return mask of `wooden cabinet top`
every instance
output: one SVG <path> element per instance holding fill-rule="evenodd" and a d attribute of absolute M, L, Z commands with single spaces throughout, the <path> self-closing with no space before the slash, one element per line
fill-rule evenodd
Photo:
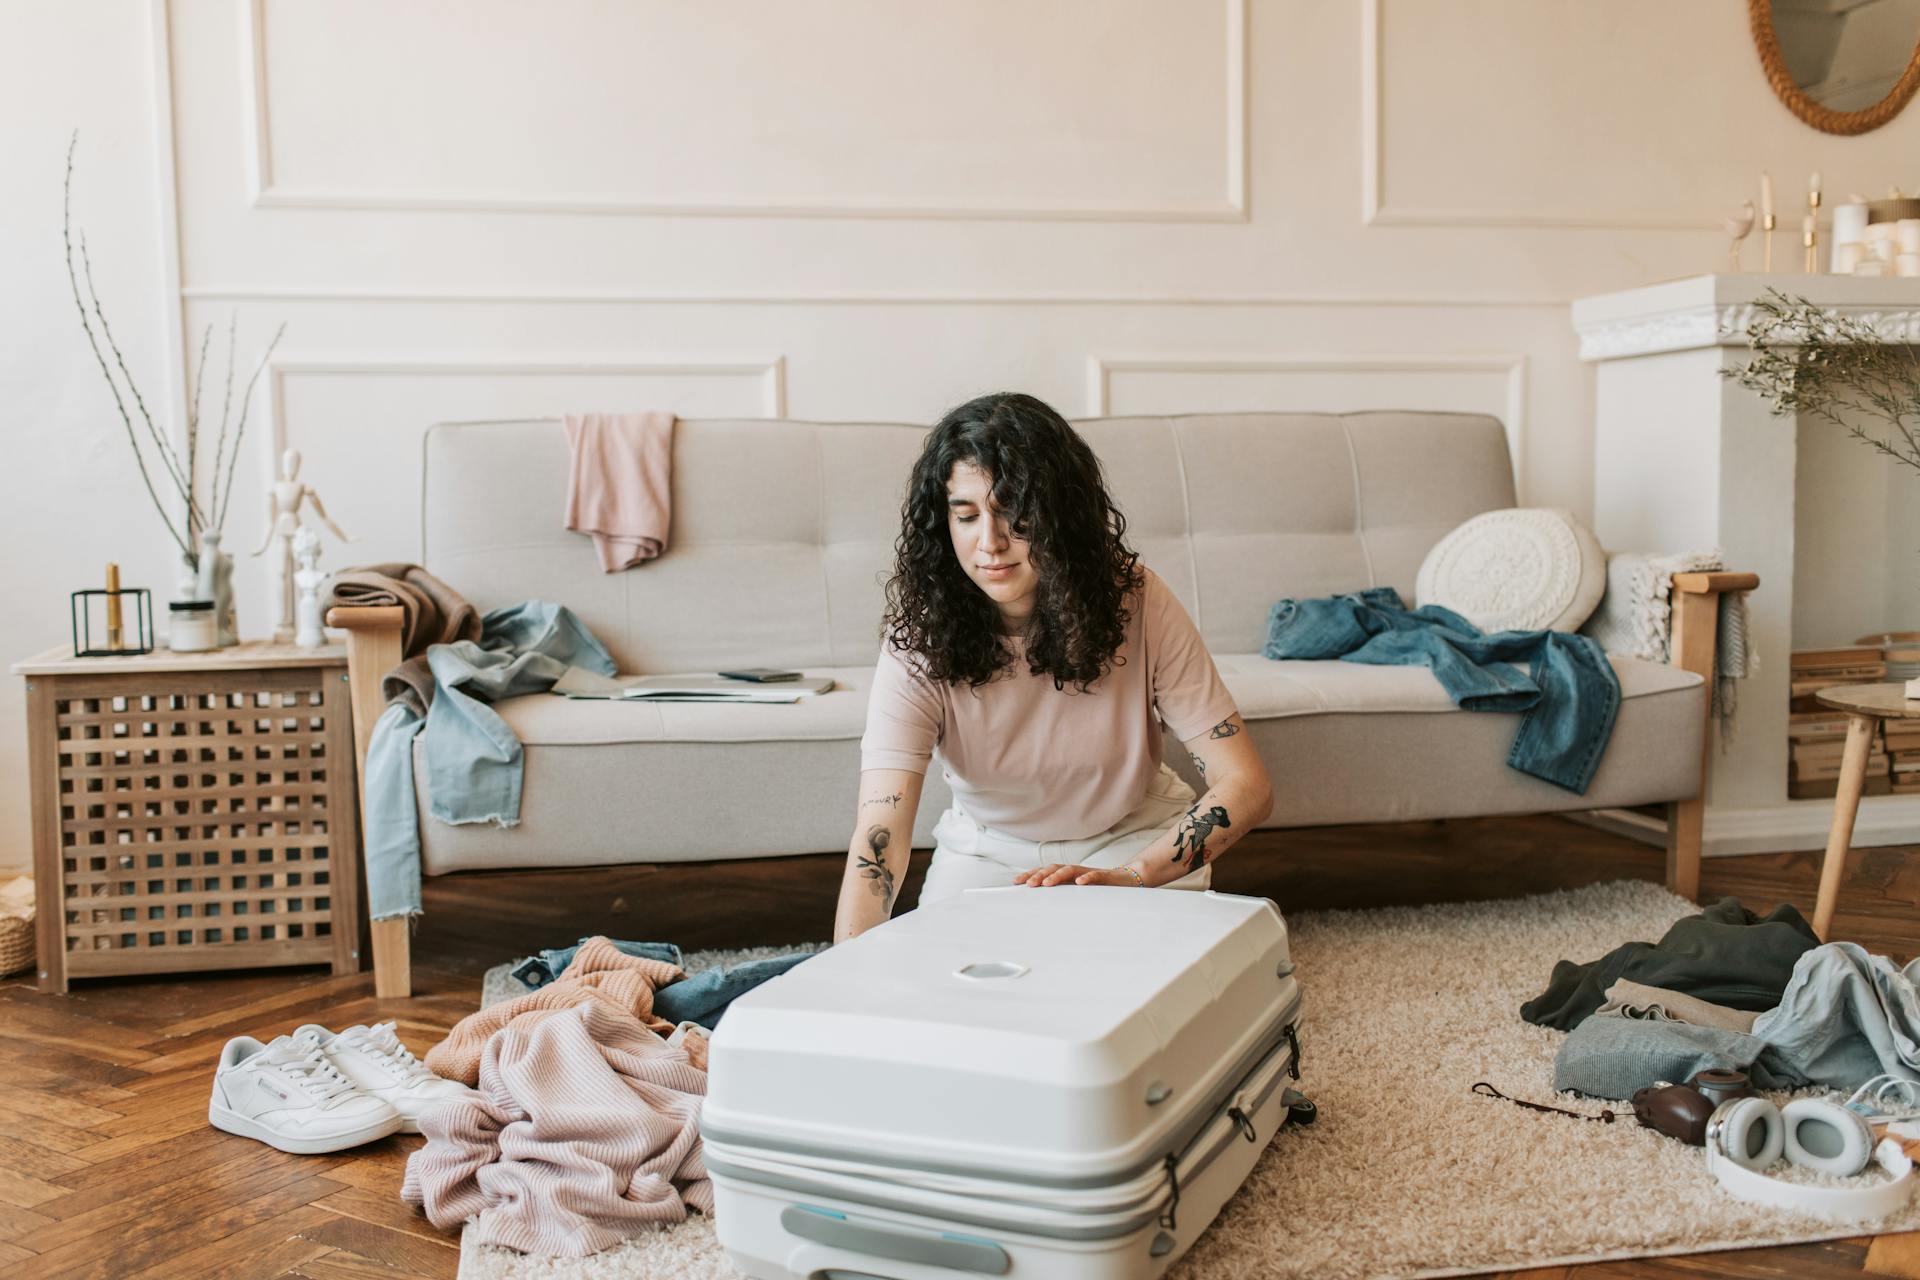
<path fill-rule="evenodd" d="M 315 649 L 255 639 L 228 648 L 179 654 L 163 647 L 142 655 L 76 658 L 70 645 L 63 645 L 13 664 L 10 672 L 22 676 L 214 671 L 347 665 L 345 644 L 331 641 Z"/>

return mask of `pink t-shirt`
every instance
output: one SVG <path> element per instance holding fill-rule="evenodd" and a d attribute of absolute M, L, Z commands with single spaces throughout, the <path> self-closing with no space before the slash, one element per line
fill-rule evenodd
<path fill-rule="evenodd" d="M 876 670 L 862 746 L 862 768 L 926 772 L 932 755 L 939 754 L 960 807 L 977 822 L 1013 836 L 1034 841 L 1084 839 L 1108 829 L 1141 801 L 1162 760 L 1162 721 L 1184 742 L 1202 734 L 1237 711 L 1189 615 L 1159 577 L 1144 567 L 1143 603 L 1136 600 L 1118 656 L 1125 658 L 1083 694 L 1070 684 L 1057 690 L 1050 675 L 1032 675 L 1025 666 L 1024 640 L 1014 638 L 1015 666 L 977 689 L 963 684 L 937 684 L 924 676 L 916 658 L 884 645 Z"/>

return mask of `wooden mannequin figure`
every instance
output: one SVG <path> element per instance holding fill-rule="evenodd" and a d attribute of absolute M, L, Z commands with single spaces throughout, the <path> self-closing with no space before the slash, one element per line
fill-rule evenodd
<path fill-rule="evenodd" d="M 302 526 L 301 514 L 303 505 L 311 504 L 314 514 L 324 526 L 343 542 L 352 541 L 328 516 L 316 490 L 297 479 L 302 459 L 298 451 L 289 449 L 282 456 L 281 476 L 268 490 L 268 531 L 260 547 L 252 554 L 257 557 L 276 544 L 272 565 L 275 575 L 279 609 L 274 635 L 275 643 L 291 643 L 295 637 L 295 571 L 293 541 Z"/>

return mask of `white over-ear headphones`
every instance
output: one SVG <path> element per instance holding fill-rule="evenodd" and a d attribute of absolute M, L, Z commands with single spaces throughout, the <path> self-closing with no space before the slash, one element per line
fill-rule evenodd
<path fill-rule="evenodd" d="M 1875 1142 L 1866 1118 L 1842 1105 L 1826 1099 L 1798 1099 L 1779 1109 L 1762 1097 L 1742 1097 L 1718 1105 L 1706 1124 L 1705 1139 L 1708 1167 L 1728 1192 L 1742 1199 L 1840 1220 L 1879 1218 L 1903 1208 L 1914 1190 L 1913 1163 L 1895 1137 Z M 1889 1173 L 1891 1179 L 1860 1188 L 1828 1188 L 1783 1182 L 1762 1172 L 1783 1155 L 1794 1165 L 1843 1178 L 1863 1172 L 1875 1160 Z M 1920 1130 L 1903 1123 L 1889 1127 L 1892 1133 L 1920 1137 Z"/>

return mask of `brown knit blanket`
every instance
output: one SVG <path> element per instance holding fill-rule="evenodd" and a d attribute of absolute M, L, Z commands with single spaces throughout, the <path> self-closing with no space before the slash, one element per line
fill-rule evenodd
<path fill-rule="evenodd" d="M 481 616 L 477 609 L 451 587 L 418 565 L 395 562 L 342 570 L 332 578 L 327 606 L 398 606 L 403 609 L 402 650 L 405 661 L 382 677 L 382 692 L 386 702 L 405 701 L 422 717 L 433 699 L 434 683 L 424 652 L 430 645 L 464 640 L 478 641 L 482 633 Z"/>

